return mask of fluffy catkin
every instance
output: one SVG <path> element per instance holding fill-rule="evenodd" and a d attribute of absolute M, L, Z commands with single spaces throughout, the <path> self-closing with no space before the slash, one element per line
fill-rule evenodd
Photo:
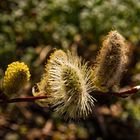
<path fill-rule="evenodd" d="M 30 75 L 29 68 L 22 62 L 20 62 L 16 61 L 18 62 L 14 62 L 10 64 L 9 63 L 7 70 L 5 71 L 5 75 L 3 81 L 3 88 L 4 92 L 7 96 L 11 96 L 11 95 L 16 93 L 21 87 L 23 87 L 26 82 L 29 81 L 30 77 Z"/>
<path fill-rule="evenodd" d="M 93 81 L 95 82 L 93 82 L 97 89 L 105 92 L 109 89 L 119 84 L 121 76 L 125 69 L 127 64 L 128 64 L 128 47 L 123 36 L 116 31 L 111 31 L 103 42 L 103 46 L 100 51 L 98 57 L 97 55 L 96 63 L 97 63 L 93 69 L 93 76 L 94 74 Z"/>
<path fill-rule="evenodd" d="M 51 96 L 47 100 L 52 106 L 58 114 L 62 115 L 64 118 L 68 119 L 74 119 L 85 118 L 89 116 L 92 112 L 92 110 L 94 106 L 94 102 L 95 100 L 89 93 L 93 91 L 94 89 L 91 79 L 91 72 L 86 63 L 82 63 L 80 59 L 75 55 L 74 55 L 69 52 L 65 53 L 60 50 L 56 50 L 51 56 L 45 68 L 46 72 L 44 76 L 43 80 L 47 82 L 44 84 L 48 86 L 45 88 L 46 95 L 47 93 Z"/>
<path fill-rule="evenodd" d="M 45 72 L 42 77 L 40 82 L 35 85 L 32 90 L 32 94 L 35 96 L 45 95 L 49 95 L 50 96 L 52 92 L 50 89 L 50 84 L 49 86 L 48 80 L 50 80 L 52 75 L 50 74 L 55 68 L 59 68 L 54 72 L 56 73 L 53 73 L 53 77 L 55 74 L 57 78 L 57 74 L 61 71 L 61 66 L 63 62 L 67 60 L 67 56 L 65 52 L 61 50 L 53 50 L 55 51 L 51 53 L 49 57 L 45 66 Z M 36 102 L 40 105 L 43 106 L 47 106 L 52 102 L 52 98 L 48 98 L 46 99 L 42 99 Z M 59 85 L 59 83 L 56 84 Z"/>

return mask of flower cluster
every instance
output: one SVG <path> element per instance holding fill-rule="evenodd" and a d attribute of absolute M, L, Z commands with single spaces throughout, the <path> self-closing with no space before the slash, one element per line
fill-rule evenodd
<path fill-rule="evenodd" d="M 59 114 L 65 118 L 76 119 L 86 118 L 92 114 L 93 108 L 96 100 L 93 96 L 96 91 L 104 92 L 108 92 L 115 89 L 119 85 L 121 77 L 128 63 L 130 51 L 129 47 L 126 43 L 124 37 L 116 31 L 111 31 L 103 42 L 103 46 L 100 51 L 96 59 L 96 63 L 93 67 L 89 67 L 87 62 L 82 61 L 80 57 L 78 57 L 76 53 L 67 51 L 66 53 L 62 50 L 54 50 L 50 55 L 45 66 L 45 72 L 42 77 L 40 82 L 33 87 L 32 92 L 35 97 L 27 98 L 30 100 L 37 99 L 37 103 L 43 106 L 49 106 L 53 108 L 55 112 Z M 9 96 L 15 93 L 30 79 L 30 74 L 29 69 L 24 63 L 16 62 L 12 62 L 8 67 L 5 74 L 2 85 L 3 90 L 6 95 Z M 135 90 L 137 91 L 140 87 L 136 87 Z"/>
<path fill-rule="evenodd" d="M 19 90 L 28 80 L 29 82 L 30 76 L 29 68 L 22 62 L 20 62 L 16 61 L 18 62 L 14 62 L 10 64 L 9 63 L 7 70 L 5 71 L 5 75 L 3 81 L 3 88 L 4 92 L 7 96 L 11 96 L 13 94 L 17 93 L 18 89 Z"/>
<path fill-rule="evenodd" d="M 38 93 L 40 93 L 43 89 L 45 93 L 50 95 L 50 97 L 46 99 L 45 100 L 54 107 L 56 112 L 61 115 L 62 115 L 66 118 L 76 119 L 89 117 L 88 116 L 92 113 L 92 108 L 94 107 L 94 103 L 95 99 L 89 94 L 94 91 L 94 87 L 92 83 L 91 77 L 92 77 L 91 69 L 87 67 L 87 63 L 82 63 L 81 59 L 76 55 L 69 52 L 65 53 L 64 51 L 60 50 L 56 50 L 50 57 L 47 64 L 46 63 L 45 69 L 46 71 L 40 83 L 38 83 Z M 35 93 L 34 93 L 35 96 L 39 94 Z"/>
<path fill-rule="evenodd" d="M 33 96 L 46 95 L 50 96 L 46 99 L 42 99 L 37 102 L 44 106 L 48 105 L 52 106 L 57 113 L 67 118 L 76 119 L 85 118 L 89 116 L 92 112 L 94 105 L 96 99 L 92 97 L 95 91 L 107 92 L 111 89 L 118 86 L 120 81 L 121 76 L 124 71 L 126 66 L 128 63 L 128 51 L 129 49 L 122 35 L 121 35 L 116 31 L 111 31 L 103 42 L 103 46 L 100 51 L 99 55 L 97 56 L 96 63 L 93 68 L 88 67 L 88 63 L 82 61 L 75 53 L 65 52 L 61 50 L 57 50 L 52 53 L 45 67 L 45 73 L 42 77 L 41 81 L 37 84 L 36 91 L 33 87 Z"/>

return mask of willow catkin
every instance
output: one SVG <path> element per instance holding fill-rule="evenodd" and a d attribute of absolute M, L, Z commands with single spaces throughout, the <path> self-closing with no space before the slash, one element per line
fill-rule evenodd
<path fill-rule="evenodd" d="M 75 119 L 84 118 L 88 117 L 92 112 L 92 110 L 94 106 L 94 102 L 95 100 L 89 93 L 93 91 L 94 89 L 91 79 L 91 72 L 86 63 L 82 63 L 80 58 L 77 57 L 79 56 L 74 55 L 69 52 L 66 53 L 60 50 L 56 50 L 51 56 L 45 68 L 46 72 L 43 79 L 43 83 L 47 84 L 47 88 L 45 88 L 45 92 L 49 94 L 51 98 L 48 98 L 46 102 L 48 102 L 54 107 L 56 112 L 61 115 L 65 118 Z M 40 83 L 39 86 L 41 85 Z"/>
<path fill-rule="evenodd" d="M 93 69 L 93 76 L 94 74 L 93 81 L 95 82 L 93 82 L 97 89 L 105 92 L 109 89 L 113 87 L 115 84 L 115 86 L 119 84 L 121 76 L 125 69 L 127 64 L 128 64 L 128 55 L 129 49 L 127 45 L 123 36 L 116 31 L 111 31 L 103 42 L 103 46 L 100 51 L 98 57 L 97 55 L 96 63 L 97 63 Z"/>
<path fill-rule="evenodd" d="M 14 62 L 8 65 L 8 67 L 5 72 L 5 75 L 3 81 L 3 87 L 4 93 L 8 96 L 10 96 L 16 93 L 17 93 L 18 90 L 25 85 L 28 80 L 29 82 L 30 76 L 30 74 L 28 66 L 23 63 L 24 62 L 20 62 L 16 61 L 18 62 Z"/>

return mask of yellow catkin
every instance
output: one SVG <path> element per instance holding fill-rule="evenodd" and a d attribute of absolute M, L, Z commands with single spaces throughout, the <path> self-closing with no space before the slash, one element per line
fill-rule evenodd
<path fill-rule="evenodd" d="M 3 81 L 3 88 L 4 92 L 7 96 L 11 96 L 13 94 L 17 93 L 19 89 L 25 85 L 28 80 L 29 82 L 30 76 L 30 74 L 28 66 L 26 65 L 22 62 L 21 62 L 15 61 L 17 62 L 14 62 L 8 65 L 8 67 L 6 71 L 5 70 L 5 75 Z"/>

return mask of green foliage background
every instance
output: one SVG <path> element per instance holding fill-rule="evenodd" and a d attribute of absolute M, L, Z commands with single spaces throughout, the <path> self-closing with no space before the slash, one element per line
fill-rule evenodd
<path fill-rule="evenodd" d="M 73 49 L 77 49 L 79 54 L 85 59 L 93 62 L 95 58 L 104 37 L 110 30 L 115 29 L 119 31 L 131 44 L 132 48 L 134 48 L 134 54 L 128 71 L 121 82 L 123 86 L 140 84 L 140 29 L 139 25 L 140 21 L 140 0 L 89 0 L 23 0 L 1 0 L 0 3 L 0 76 L 2 76 L 8 64 L 14 61 L 18 60 L 26 62 L 31 69 L 32 77 L 31 85 L 39 80 L 42 73 L 44 64 L 48 53 L 52 48 Z M 124 138 L 125 139 L 135 139 L 140 131 L 140 106 L 139 97 L 138 95 L 131 98 L 113 102 L 112 99 L 106 99 L 108 104 L 104 104 L 97 103 L 97 110 L 101 110 L 104 106 L 109 111 L 112 106 L 120 109 L 119 115 L 115 117 L 111 114 L 105 115 L 104 113 L 93 116 L 90 120 L 84 121 L 78 124 L 69 124 L 58 121 L 53 114 L 44 109 L 40 108 L 36 105 L 28 104 L 21 105 L 21 110 L 25 110 L 23 112 L 29 113 L 31 117 L 28 118 L 28 123 L 26 122 L 23 113 L 19 111 L 20 109 L 16 106 L 7 107 L 6 111 L 1 110 L 1 116 L 18 122 L 13 123 L 17 125 L 17 129 L 9 131 L 7 129 L 0 132 L 0 137 L 4 139 L 13 139 L 28 138 L 28 131 L 33 133 L 32 131 L 37 129 L 39 133 L 45 126 L 46 122 L 53 122 L 54 126 L 50 135 L 45 137 L 56 139 L 89 139 L 93 138 L 96 139 L 100 138 L 102 139 L 114 137 L 118 139 Z M 4 117 L 6 116 L 10 116 L 13 112 L 17 112 L 18 116 Z M 105 121 L 101 124 L 98 115 Z M 129 133 L 129 126 L 132 131 L 131 137 Z M 42 123 L 38 125 L 38 116 Z M 5 126 L 12 122 L 5 120 L 6 122 Z M 66 128 L 64 132 L 60 129 L 62 127 Z M 0 120 L 0 127 L 4 128 L 3 126 Z M 121 128 L 122 132 L 116 130 Z M 42 55 L 45 55 L 44 59 L 42 59 Z M 29 90 L 26 94 L 30 94 Z M 42 137 L 41 133 L 38 137 Z M 123 127 L 120 127 L 123 123 Z M 114 131 L 111 131 L 112 127 Z M 32 123 L 34 124 L 32 128 Z M 35 115 L 33 119 L 33 115 Z"/>

